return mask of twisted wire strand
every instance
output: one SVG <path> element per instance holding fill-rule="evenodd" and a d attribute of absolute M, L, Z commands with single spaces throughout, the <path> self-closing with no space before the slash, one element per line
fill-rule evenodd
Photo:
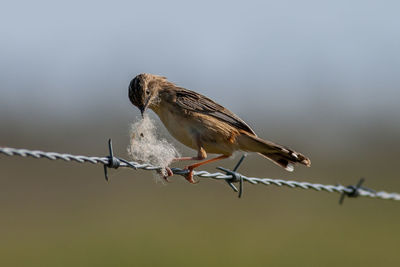
<path fill-rule="evenodd" d="M 50 160 L 63 160 L 69 162 L 74 161 L 80 163 L 84 163 L 101 164 L 107 166 L 110 164 L 110 157 L 101 157 L 77 155 L 53 152 L 46 152 L 38 150 L 19 149 L 7 147 L 0 147 L 0 154 L 11 156 L 32 157 L 37 159 L 42 158 L 46 158 Z M 310 189 L 318 191 L 324 191 L 332 193 L 348 194 L 346 195 L 354 194 L 354 190 L 351 186 L 335 185 L 326 185 L 315 183 L 266 178 L 249 177 L 239 174 L 244 181 L 253 184 L 273 185 L 281 187 L 285 186 L 291 188 L 298 188 L 306 190 Z M 370 189 L 359 187 L 356 192 L 358 196 L 400 201 L 400 193 L 390 193 L 383 191 L 376 192 Z M 117 158 L 119 161 L 119 167 L 123 167 L 135 169 L 150 170 L 160 170 L 163 168 L 145 163 L 140 163 Z M 222 180 L 234 179 L 233 175 L 219 172 L 212 173 L 205 171 L 194 171 L 194 175 L 198 177 L 203 178 Z M 176 168 L 171 168 L 174 174 L 185 176 L 187 170 Z"/>

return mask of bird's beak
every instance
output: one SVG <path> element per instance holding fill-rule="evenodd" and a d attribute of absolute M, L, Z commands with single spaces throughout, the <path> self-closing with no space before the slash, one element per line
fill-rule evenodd
<path fill-rule="evenodd" d="M 141 113 L 142 118 L 144 118 L 144 116 L 145 106 L 139 108 Z"/>
<path fill-rule="evenodd" d="M 146 110 L 149 104 L 150 98 L 148 98 L 145 103 L 145 104 L 139 107 L 142 117 L 143 119 L 144 117 L 144 113 Z"/>

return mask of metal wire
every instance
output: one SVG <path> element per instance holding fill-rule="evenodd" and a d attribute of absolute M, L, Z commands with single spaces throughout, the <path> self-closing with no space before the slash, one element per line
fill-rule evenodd
<path fill-rule="evenodd" d="M 400 201 L 400 193 L 390 193 L 383 191 L 375 191 L 361 186 L 362 180 L 357 186 L 327 185 L 305 182 L 266 178 L 248 177 L 221 167 L 218 168 L 226 173 L 217 172 L 211 173 L 204 171 L 194 171 L 194 175 L 201 178 L 215 179 L 228 181 L 228 183 L 237 182 L 240 180 L 253 184 L 273 185 L 281 187 L 297 188 L 302 189 L 312 189 L 318 191 L 325 191 L 331 193 L 335 192 L 342 194 L 342 202 L 344 196 L 353 197 L 361 196 L 366 197 Z M 136 169 L 161 171 L 161 167 L 126 160 L 112 155 L 111 140 L 109 144 L 111 156 L 105 157 L 87 156 L 66 154 L 54 152 L 46 152 L 38 150 L 19 149 L 7 147 L 0 147 L 0 154 L 4 154 L 8 156 L 15 156 L 39 158 L 46 158 L 52 160 L 62 160 L 70 162 L 73 161 L 80 163 L 102 164 L 106 167 L 114 168 L 123 167 Z M 174 174 L 184 176 L 188 171 L 184 169 L 176 168 L 171 168 Z M 235 171 L 243 159 L 243 157 L 235 168 Z"/>

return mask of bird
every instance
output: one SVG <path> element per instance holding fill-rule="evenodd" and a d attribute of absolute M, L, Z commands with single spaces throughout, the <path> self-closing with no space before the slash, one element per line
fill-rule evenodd
<path fill-rule="evenodd" d="M 194 91 L 186 89 L 168 81 L 166 77 L 147 73 L 142 73 L 133 78 L 129 85 L 129 101 L 140 110 L 142 117 L 146 110 L 151 109 L 157 114 L 161 121 L 172 136 L 184 145 L 197 151 L 197 156 L 176 158 L 173 162 L 179 161 L 198 160 L 199 162 L 186 166 L 187 173 L 185 179 L 191 183 L 197 183 L 193 178 L 193 170 L 200 166 L 230 157 L 236 151 L 255 152 L 268 159 L 277 165 L 290 172 L 294 170 L 294 165 L 298 163 L 310 167 L 311 163 L 309 158 L 287 147 L 262 139 L 241 119 L 231 111 L 207 97 Z M 207 153 L 220 155 L 207 160 Z M 168 169 L 168 176 L 172 176 L 172 171 Z"/>

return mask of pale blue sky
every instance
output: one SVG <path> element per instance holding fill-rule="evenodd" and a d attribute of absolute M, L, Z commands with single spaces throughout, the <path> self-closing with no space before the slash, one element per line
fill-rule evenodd
<path fill-rule="evenodd" d="M 197 1 L 3 1 L 0 7 L 0 113 L 13 116 L 28 111 L 35 114 L 50 113 L 59 116 L 82 119 L 81 112 L 86 111 L 93 115 L 99 110 L 122 112 L 130 108 L 127 96 L 127 87 L 131 78 L 142 71 L 164 75 L 180 85 L 200 92 L 240 113 L 275 113 L 278 117 L 302 111 L 311 113 L 336 111 L 354 114 L 388 114 L 395 117 L 400 110 L 400 5 L 398 1 Z"/>

